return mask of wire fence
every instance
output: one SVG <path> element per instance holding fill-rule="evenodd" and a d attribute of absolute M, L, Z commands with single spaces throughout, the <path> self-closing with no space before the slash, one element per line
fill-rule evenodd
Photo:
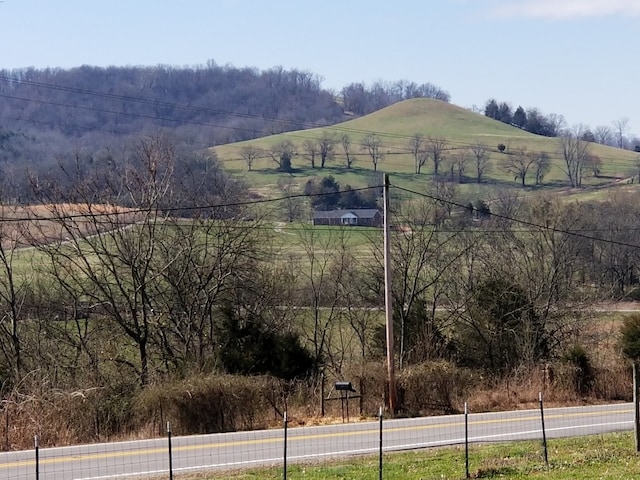
<path fill-rule="evenodd" d="M 346 415 L 341 424 L 320 426 L 298 426 L 285 415 L 280 429 L 191 436 L 173 436 L 170 423 L 163 438 L 56 448 L 40 448 L 38 436 L 34 437 L 34 450 L 0 453 L 0 478 L 11 480 L 97 480 L 113 478 L 173 478 L 187 473 L 211 472 L 211 479 L 222 471 L 267 466 L 281 468 L 282 478 L 287 479 L 289 466 L 306 462 L 316 463 L 358 455 L 370 455 L 378 461 L 366 463 L 376 470 L 378 478 L 384 478 L 385 455 L 391 452 L 452 445 L 464 445 L 464 455 L 460 455 L 460 472 L 469 479 L 469 445 L 520 440 L 539 440 L 541 447 L 540 464 L 548 463 L 551 457 L 546 444 L 556 438 L 632 430 L 634 426 L 634 409 L 631 403 L 606 405 L 545 409 L 541 393 L 538 409 L 506 412 L 470 413 L 466 406 L 463 414 L 401 419 L 386 418 L 381 407 L 374 421 L 354 422 Z"/>

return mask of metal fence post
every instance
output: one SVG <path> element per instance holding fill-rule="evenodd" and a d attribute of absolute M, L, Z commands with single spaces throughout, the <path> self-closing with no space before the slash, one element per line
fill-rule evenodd
<path fill-rule="evenodd" d="M 466 401 L 464 404 L 464 415 L 465 437 L 465 478 L 470 478 L 469 467 L 469 453 L 468 430 L 468 406 Z"/>
<path fill-rule="evenodd" d="M 5 423 L 5 436 L 4 438 L 5 442 L 4 447 L 6 451 L 9 451 L 9 444 L 10 446 L 9 437 L 9 405 L 8 403 L 4 403 Z"/>
<path fill-rule="evenodd" d="M 325 415 L 325 375 L 324 370 L 321 374 L 321 386 L 320 384 L 321 390 L 321 416 L 324 417 Z"/>
<path fill-rule="evenodd" d="M 383 480 L 383 411 L 382 406 L 379 409 L 379 480 Z"/>
<path fill-rule="evenodd" d="M 39 440 L 38 435 L 34 435 L 35 456 L 35 480 L 39 480 Z"/>
<path fill-rule="evenodd" d="M 284 438 L 283 461 L 283 480 L 287 480 L 287 435 L 288 425 L 287 412 L 285 409 L 283 420 L 284 418 Z"/>
<path fill-rule="evenodd" d="M 548 453 L 546 435 L 544 416 L 543 399 L 542 392 L 539 392 L 539 399 L 541 419 L 543 442 L 544 460 L 547 467 L 549 466 L 548 457 Z"/>
<path fill-rule="evenodd" d="M 634 415 L 634 432 L 635 444 L 636 452 L 640 452 L 640 410 L 638 394 L 638 366 L 635 360 L 632 365 L 633 369 L 633 393 Z"/>
<path fill-rule="evenodd" d="M 172 453 L 172 449 L 171 426 L 169 421 L 167 421 L 167 430 L 168 444 L 169 466 L 169 480 L 173 480 L 173 470 Z"/>

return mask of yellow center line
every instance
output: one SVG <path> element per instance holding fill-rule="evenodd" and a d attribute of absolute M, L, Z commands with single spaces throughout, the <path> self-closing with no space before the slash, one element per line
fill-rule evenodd
<path fill-rule="evenodd" d="M 56 464 L 68 462 L 79 462 L 89 460 L 159 454 L 167 451 L 167 447 L 156 447 L 137 450 L 82 454 L 40 459 L 39 464 Z M 172 452 L 206 449 L 218 449 L 241 446 L 274 443 L 280 443 L 284 440 L 281 436 L 271 438 L 240 440 L 227 442 L 207 443 L 172 447 Z M 340 438 L 375 434 L 379 434 L 379 428 L 371 428 L 364 430 L 313 434 L 295 435 L 295 429 L 291 429 L 288 441 L 298 441 L 329 438 Z M 404 427 L 396 427 L 384 428 L 383 432 L 387 433 L 457 427 L 464 427 L 464 421 L 457 421 L 453 422 L 439 423 L 425 425 L 411 425 Z M 470 421 L 469 426 L 477 425 L 500 424 L 533 421 L 541 419 L 539 415 L 531 415 L 523 417 L 490 419 Z M 604 413 L 609 416 L 632 413 L 631 409 L 603 412 L 583 412 L 546 415 L 545 419 L 598 416 Z M 0 465 L 0 469 L 6 469 L 25 466 L 35 466 L 35 459 L 9 462 Z"/>

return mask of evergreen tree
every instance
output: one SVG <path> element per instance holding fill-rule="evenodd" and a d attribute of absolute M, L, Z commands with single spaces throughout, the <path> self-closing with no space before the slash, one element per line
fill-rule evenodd
<path fill-rule="evenodd" d="M 485 116 L 490 117 L 488 118 L 498 119 L 499 112 L 499 108 L 497 103 L 495 99 L 490 99 L 487 103 L 485 107 Z"/>
<path fill-rule="evenodd" d="M 522 106 L 518 106 L 518 107 L 515 111 L 512 118 L 512 124 L 518 127 L 523 129 L 526 127 L 527 123 L 527 116 L 525 111 L 523 107 Z"/>

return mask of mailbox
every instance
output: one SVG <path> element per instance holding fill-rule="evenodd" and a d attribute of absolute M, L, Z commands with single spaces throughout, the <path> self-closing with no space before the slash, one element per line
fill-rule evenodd
<path fill-rule="evenodd" d="M 334 386 L 326 399 L 324 397 L 324 378 L 323 376 L 322 389 L 322 402 L 321 409 L 323 417 L 325 412 L 324 401 L 341 401 L 342 418 L 344 423 L 346 417 L 347 423 L 349 420 L 349 400 L 358 399 L 362 402 L 362 395 L 358 394 L 351 382 L 345 381 L 338 381 L 334 383 Z M 339 393 L 339 397 L 332 397 L 331 395 L 334 391 Z M 362 405 L 360 402 L 360 412 L 362 412 Z"/>
<path fill-rule="evenodd" d="M 342 381 L 340 382 L 336 382 L 335 384 L 335 388 L 337 391 L 356 392 L 351 383 L 352 382 L 348 382 Z"/>

